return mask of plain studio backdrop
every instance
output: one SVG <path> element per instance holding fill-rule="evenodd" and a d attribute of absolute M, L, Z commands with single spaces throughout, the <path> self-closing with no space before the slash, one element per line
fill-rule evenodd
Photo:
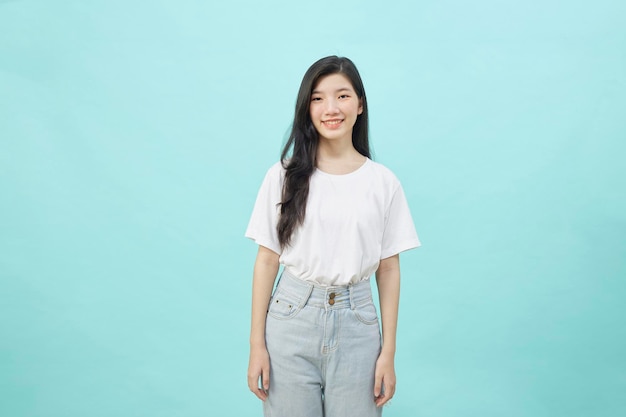
<path fill-rule="evenodd" d="M 8 417 L 185 417 L 261 415 L 261 403 L 247 390 L 246 379 L 252 267 L 257 246 L 243 236 L 257 191 L 267 168 L 277 161 L 291 122 L 299 82 L 309 65 L 322 56 L 337 54 L 350 57 L 359 66 L 368 94 L 374 159 L 390 167 L 403 183 L 423 247 L 401 255 L 403 275 L 397 358 L 398 390 L 386 417 L 614 417 L 626 415 L 626 168 L 626 3 L 620 0 L 341 1 L 82 1 L 4 0 L 0 2 L 0 415 Z"/>

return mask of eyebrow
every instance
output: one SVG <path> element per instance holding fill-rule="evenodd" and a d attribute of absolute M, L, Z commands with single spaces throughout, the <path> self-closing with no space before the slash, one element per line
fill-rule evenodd
<path fill-rule="evenodd" d="M 353 90 L 351 88 L 345 87 L 334 91 L 335 94 L 341 92 L 347 91 L 349 92 L 353 92 Z M 318 90 L 313 90 L 311 94 L 320 94 L 323 92 Z"/>

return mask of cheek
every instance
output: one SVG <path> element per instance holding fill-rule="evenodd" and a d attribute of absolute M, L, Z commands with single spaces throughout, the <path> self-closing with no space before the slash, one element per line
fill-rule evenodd
<path fill-rule="evenodd" d="M 309 113 L 310 117 L 314 123 L 317 123 L 317 121 L 319 118 L 319 110 L 315 107 L 310 107 L 309 109 Z"/>
<path fill-rule="evenodd" d="M 356 116 L 360 114 L 360 110 L 357 106 L 353 106 L 353 105 L 345 109 L 344 113 L 354 116 Z"/>

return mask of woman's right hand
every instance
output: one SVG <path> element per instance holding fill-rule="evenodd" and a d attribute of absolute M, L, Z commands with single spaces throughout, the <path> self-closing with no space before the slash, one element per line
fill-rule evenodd
<path fill-rule="evenodd" d="M 270 364 L 268 351 L 265 346 L 261 346 L 257 347 L 251 347 L 250 354 L 248 372 L 248 384 L 249 388 L 257 397 L 263 401 L 267 399 L 269 387 L 269 380 Z"/>
<path fill-rule="evenodd" d="M 275 280 L 279 267 L 279 255 L 266 247 L 260 245 L 255 263 L 253 277 L 250 343 L 250 355 L 248 371 L 248 385 L 250 390 L 260 399 L 264 401 L 267 399 L 270 379 L 270 359 L 265 343 L 265 328 L 268 306 Z"/>

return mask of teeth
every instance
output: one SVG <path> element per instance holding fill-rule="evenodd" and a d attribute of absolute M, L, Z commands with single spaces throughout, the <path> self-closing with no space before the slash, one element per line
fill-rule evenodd
<path fill-rule="evenodd" d="M 336 125 L 342 122 L 340 121 L 342 120 L 338 120 L 334 121 L 325 121 L 324 123 L 328 125 Z"/>

